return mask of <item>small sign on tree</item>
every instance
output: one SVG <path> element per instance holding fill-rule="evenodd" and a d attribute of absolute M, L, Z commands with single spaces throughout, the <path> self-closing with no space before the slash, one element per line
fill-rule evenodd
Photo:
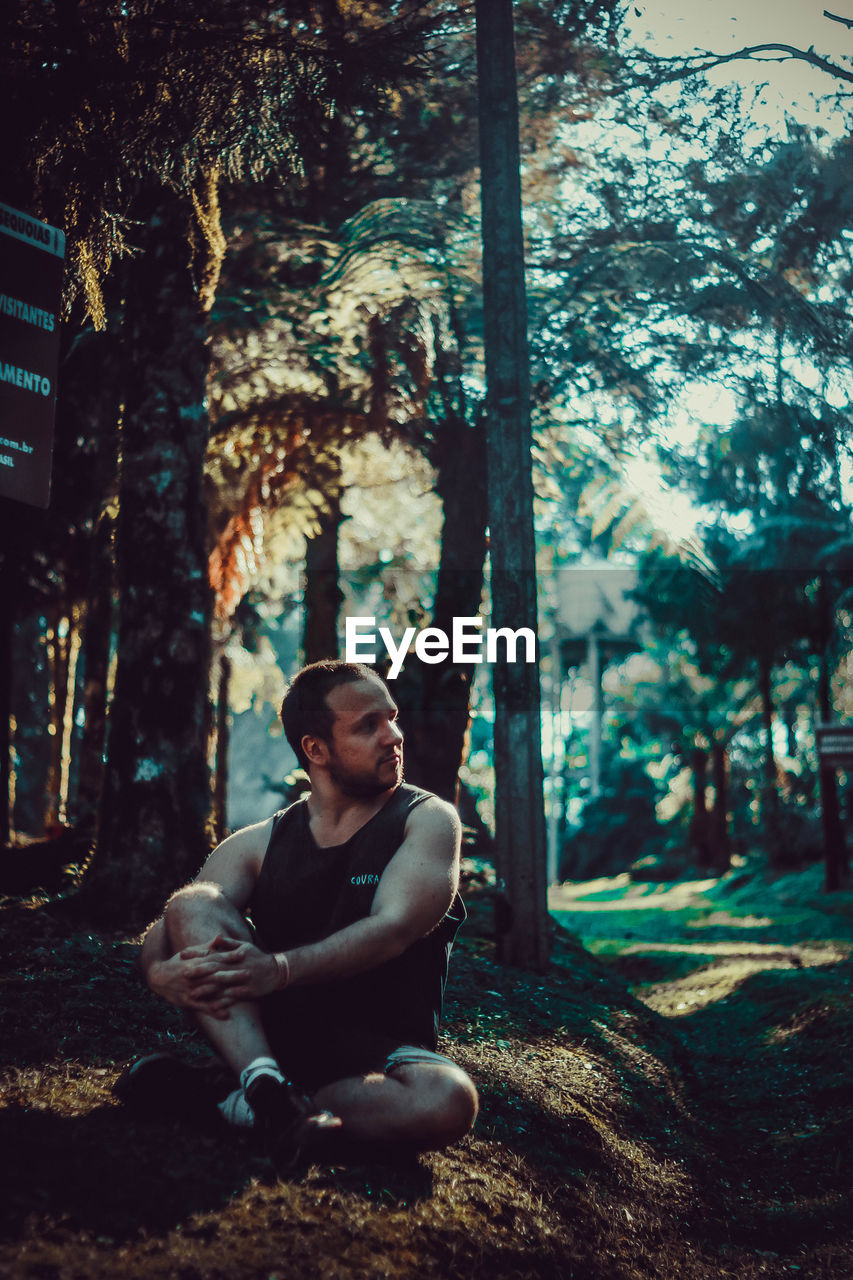
<path fill-rule="evenodd" d="M 59 312 L 65 244 L 64 232 L 0 202 L 0 495 L 41 507 L 49 505 L 59 347 Z"/>
<path fill-rule="evenodd" d="M 853 769 L 853 724 L 847 725 L 829 723 L 817 725 L 815 731 L 818 752 L 821 764 L 836 768 Z"/>

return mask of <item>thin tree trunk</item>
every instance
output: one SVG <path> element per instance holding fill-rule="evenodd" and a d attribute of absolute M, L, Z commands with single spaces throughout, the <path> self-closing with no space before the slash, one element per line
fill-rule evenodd
<path fill-rule="evenodd" d="M 104 751 L 106 736 L 109 670 L 113 613 L 113 546 L 111 521 L 103 511 L 94 538 L 84 636 L 84 717 L 83 736 L 80 751 L 76 810 L 79 824 L 85 829 L 96 832 L 104 772 Z"/>
<path fill-rule="evenodd" d="M 112 514 L 118 499 L 118 446 L 120 430 L 120 411 L 115 332 L 110 329 L 110 345 L 105 349 L 114 375 L 103 382 L 101 394 L 90 408 L 86 426 L 98 443 L 95 464 L 100 501 L 89 549 L 87 600 L 83 642 L 84 683 L 83 694 L 83 730 L 79 753 L 76 813 L 78 825 L 96 839 L 103 785 L 108 706 L 110 694 L 110 659 L 113 635 L 116 590 L 115 571 L 115 521 Z"/>
<path fill-rule="evenodd" d="M 485 443 L 482 422 L 470 427 L 460 417 L 449 417 L 436 430 L 431 459 L 436 467 L 436 490 L 442 500 L 444 519 L 431 625 L 451 635 L 454 617 L 474 617 L 480 613 L 486 545 Z M 476 668 L 469 664 L 455 664 L 448 660 L 439 664 L 409 663 L 397 683 L 405 736 L 406 780 L 456 803 L 459 769 L 464 758 L 470 715 L 470 688 Z"/>
<path fill-rule="evenodd" d="M 48 835 L 55 834 L 60 822 L 63 736 L 69 669 L 70 635 L 70 624 L 62 609 L 62 604 L 52 609 L 46 638 L 49 657 L 50 681 L 48 722 L 49 744 L 49 761 L 45 797 L 44 828 Z"/>
<path fill-rule="evenodd" d="M 50 663 L 44 631 L 43 602 L 19 594 L 15 603 L 10 602 L 16 622 L 11 659 L 13 677 L 11 695 L 11 711 L 14 736 L 13 774 L 10 780 L 10 826 L 16 832 L 38 837 L 43 834 L 46 785 L 51 739 L 48 730 L 48 710 L 50 683 Z"/>
<path fill-rule="evenodd" d="M 434 423 L 429 458 L 436 471 L 436 491 L 442 502 L 443 516 L 439 564 L 434 594 L 432 625 L 450 635 L 454 618 L 479 616 L 482 603 L 486 549 L 487 509 L 485 426 L 479 407 L 469 406 L 462 380 L 461 352 L 465 342 L 460 316 L 451 305 L 450 318 L 454 342 L 445 344 L 438 324 L 433 325 L 436 359 L 433 380 L 442 405 L 441 418 Z M 457 804 L 459 797 L 459 770 L 465 758 L 470 717 L 470 697 L 475 668 L 449 661 L 439 664 L 414 663 L 404 669 L 400 684 L 401 719 L 406 731 L 406 779 Z"/>
<path fill-rule="evenodd" d="M 590 796 L 595 799 L 601 795 L 601 768 L 603 721 L 603 697 L 601 648 L 598 634 L 592 630 L 587 637 L 587 658 L 592 699 L 592 710 L 588 735 L 588 751 Z"/>
<path fill-rule="evenodd" d="M 836 773 L 834 767 L 822 763 L 819 768 L 819 784 L 825 864 L 824 886 L 827 892 L 838 891 L 843 887 L 846 879 L 846 848 L 839 804 Z"/>
<path fill-rule="evenodd" d="M 690 828 L 690 839 L 699 867 L 709 867 L 712 863 L 709 835 L 709 814 L 707 808 L 707 774 L 708 752 L 701 747 L 694 747 L 691 752 L 690 760 L 692 776 L 693 802 L 693 810 Z"/>
<path fill-rule="evenodd" d="M 212 819 L 215 837 L 218 843 L 228 835 L 227 813 L 228 760 L 231 722 L 229 702 L 229 693 L 231 670 L 231 661 L 223 652 L 219 661 L 219 674 L 217 696 Z"/>
<path fill-rule="evenodd" d="M 780 806 L 777 778 L 777 769 L 773 744 L 773 729 L 774 711 L 772 693 L 772 665 L 769 659 L 762 655 L 759 659 L 759 684 L 765 744 L 762 772 L 761 818 L 764 829 L 764 840 L 772 865 L 779 866 L 784 860 L 784 850 L 782 840 Z"/>
<path fill-rule="evenodd" d="M 562 663 L 559 639 L 555 631 L 550 642 L 550 714 L 551 748 L 548 773 L 549 781 L 549 804 L 547 816 L 547 878 L 549 886 L 559 882 L 559 833 L 562 815 L 561 770 L 559 766 L 559 751 L 563 741 L 562 720 L 562 698 L 563 682 Z"/>
<path fill-rule="evenodd" d="M 789 706 L 786 712 L 785 723 L 786 735 L 787 741 L 786 750 L 787 756 L 793 760 L 798 760 L 800 756 L 800 750 L 797 735 L 796 709 Z"/>
<path fill-rule="evenodd" d="M 512 0 L 476 0 L 477 50 L 483 240 L 484 321 L 487 394 L 487 441 L 492 611 L 492 623 L 498 628 L 538 630 L 537 616 L 529 406 L 530 396 L 521 204 L 517 98 Z M 499 661 L 492 667 L 495 705 L 496 860 L 510 912 L 509 928 L 497 941 L 501 960 L 535 971 L 547 967 L 550 947 L 550 922 L 547 910 L 546 845 L 538 667 L 537 663 Z"/>
<path fill-rule="evenodd" d="M 0 597 L 4 602 L 3 616 L 0 620 L 0 846 L 9 844 L 11 836 L 11 789 L 13 778 L 11 758 L 12 746 L 11 722 L 12 716 L 12 664 L 13 660 L 16 610 L 14 604 L 12 575 L 4 559 L 0 561 Z"/>
<path fill-rule="evenodd" d="M 68 622 L 65 680 L 65 694 L 61 708 L 61 729 L 58 810 L 58 823 L 63 826 L 69 824 L 69 809 L 72 785 L 72 758 L 74 731 L 74 711 L 77 695 L 77 674 L 82 635 L 81 626 L 81 609 L 79 605 L 73 605 Z"/>
<path fill-rule="evenodd" d="M 319 516 L 319 530 L 306 541 L 305 564 L 303 651 L 305 664 L 337 657 L 339 653 L 337 626 L 343 594 L 340 588 L 338 550 L 340 526 L 344 518 L 340 506 L 340 469 L 323 492 L 329 508 Z"/>
<path fill-rule="evenodd" d="M 355 210 L 352 203 L 354 191 L 358 191 L 358 179 L 353 183 L 351 147 L 342 112 L 335 110 L 325 114 L 322 123 L 318 120 L 315 142 L 306 155 L 306 176 L 302 215 L 305 221 L 319 225 L 340 226 Z M 345 43 L 347 25 L 338 0 L 320 0 L 320 4 L 313 6 L 313 19 L 322 34 L 321 42 L 328 48 L 341 48 Z M 337 102 L 347 96 L 346 72 L 334 56 L 325 62 L 324 71 L 326 77 L 325 96 L 328 102 Z"/>
<path fill-rule="evenodd" d="M 832 766 L 821 762 L 819 766 L 819 788 L 824 849 L 825 870 L 824 885 L 828 893 L 842 888 L 849 872 L 849 861 L 840 809 L 836 769 Z M 818 596 L 820 643 L 818 678 L 818 704 L 821 723 L 827 724 L 831 722 L 833 711 L 831 699 L 829 658 L 829 645 L 831 630 L 831 607 L 826 576 L 822 574 L 819 581 Z"/>
<path fill-rule="evenodd" d="M 714 791 L 714 799 L 711 820 L 711 846 L 712 864 L 715 870 L 722 875 L 731 867 L 731 847 L 728 811 L 728 753 L 724 744 L 715 742 L 712 746 L 712 767 Z"/>
<path fill-rule="evenodd" d="M 139 923 L 159 911 L 166 896 L 196 872 L 207 854 L 210 795 L 207 761 L 211 601 L 208 579 L 203 467 L 209 429 L 205 395 L 209 356 L 205 299 L 193 279 L 189 261 L 190 202 L 163 188 L 148 204 L 139 233 L 145 250 L 129 267 L 123 346 L 125 354 L 125 402 L 121 436 L 120 510 L 116 534 L 117 581 L 119 596 L 118 656 L 99 839 L 85 894 L 91 911 L 124 923 Z"/>

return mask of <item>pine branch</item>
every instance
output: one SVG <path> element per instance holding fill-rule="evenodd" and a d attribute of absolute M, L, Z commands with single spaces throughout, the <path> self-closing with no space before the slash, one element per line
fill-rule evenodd
<path fill-rule="evenodd" d="M 823 10 L 823 16 L 831 20 L 841 24 L 849 29 L 853 29 L 853 19 L 848 19 L 831 13 L 827 10 Z"/>
<path fill-rule="evenodd" d="M 536 270 L 567 275 L 582 273 L 577 288 L 579 293 L 585 280 L 593 281 L 603 266 L 615 266 L 621 259 L 654 255 L 669 262 L 673 269 L 680 267 L 704 272 L 708 263 L 715 263 L 735 277 L 758 312 L 764 316 L 779 314 L 783 310 L 798 321 L 798 326 L 804 333 L 819 335 L 829 350 L 842 354 L 849 351 L 851 316 L 839 307 L 816 303 L 802 294 L 781 275 L 766 267 L 752 256 L 694 238 L 683 238 L 678 241 L 623 241 L 583 249 L 565 259 L 558 256 L 534 263 Z"/>
<path fill-rule="evenodd" d="M 706 55 L 695 55 L 679 61 L 679 65 L 673 65 L 663 60 L 649 60 L 654 70 L 648 74 L 638 76 L 624 87 L 652 87 L 659 84 L 672 82 L 707 72 L 725 64 L 742 59 L 751 59 L 758 61 L 780 62 L 795 59 L 804 61 L 842 80 L 853 83 L 853 71 L 818 55 L 811 46 L 807 51 L 787 44 L 768 43 L 744 48 L 729 54 L 708 55 L 706 61 L 698 63 L 695 59 Z M 609 92 L 613 93 L 625 91 L 621 86 Z M 772 53 L 782 56 L 758 56 Z"/>

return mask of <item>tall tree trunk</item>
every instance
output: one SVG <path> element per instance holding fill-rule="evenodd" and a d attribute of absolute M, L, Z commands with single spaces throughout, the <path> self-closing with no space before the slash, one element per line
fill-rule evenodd
<path fill-rule="evenodd" d="M 61 709 L 61 727 L 58 820 L 60 825 L 68 825 L 70 821 L 69 812 L 71 802 L 73 782 L 75 723 L 74 711 L 78 694 L 78 666 L 82 635 L 82 608 L 76 603 L 71 609 L 68 621 L 65 680 L 65 694 Z"/>
<path fill-rule="evenodd" d="M 597 798 L 601 795 L 603 718 L 604 714 L 602 676 L 603 678 L 600 638 L 596 631 L 592 629 L 587 638 L 587 659 L 592 697 L 592 710 L 588 735 L 588 750 L 590 797 Z"/>
<path fill-rule="evenodd" d="M 339 581 L 338 547 L 340 526 L 344 518 L 341 509 L 340 471 L 338 467 L 337 480 L 324 487 L 324 494 L 329 508 L 319 516 L 319 530 L 306 541 L 305 564 L 303 651 L 305 664 L 337 657 L 339 653 L 337 628 L 339 612 L 343 597 Z"/>
<path fill-rule="evenodd" d="M 563 743 L 562 703 L 563 677 L 561 649 L 556 631 L 552 636 L 550 644 L 550 670 L 549 674 L 551 751 L 548 771 L 549 799 L 547 814 L 547 881 L 549 886 L 558 883 L 560 854 L 559 834 L 564 810 L 560 756 Z"/>
<path fill-rule="evenodd" d="M 15 588 L 19 593 L 12 607 L 16 622 L 11 660 L 13 675 L 11 707 L 14 736 L 13 758 L 14 776 L 10 781 L 10 800 L 14 804 L 9 823 L 14 831 L 40 837 L 44 829 L 44 799 L 46 794 L 51 738 L 47 730 L 50 675 L 42 602 L 22 593 L 20 578 Z"/>
<path fill-rule="evenodd" d="M 444 517 L 432 625 L 451 635 L 454 617 L 474 617 L 480 613 L 486 545 L 485 435 L 481 420 L 469 427 L 461 417 L 449 417 L 436 430 L 431 459 L 436 467 L 436 489 L 442 501 Z M 476 668 L 469 664 L 455 664 L 448 660 L 439 664 L 409 663 L 397 682 L 405 735 L 406 780 L 456 803 L 459 771 L 464 755 L 469 720 L 470 687 Z"/>
<path fill-rule="evenodd" d="M 314 141 L 305 158 L 306 167 L 302 214 L 305 221 L 324 226 L 340 226 L 361 204 L 352 205 L 354 192 L 358 192 L 358 177 L 353 181 L 351 149 L 347 129 L 339 110 L 332 110 L 316 121 Z M 327 49 L 336 50 L 346 48 L 347 24 L 339 0 L 321 0 L 313 6 L 312 20 L 321 33 L 321 42 Z M 346 70 L 334 55 L 325 60 L 324 73 L 326 77 L 325 96 L 327 101 L 335 103 L 347 97 Z"/>
<path fill-rule="evenodd" d="M 229 697 L 231 670 L 231 661 L 224 652 L 219 659 L 219 674 L 217 692 L 215 741 L 214 748 L 212 822 L 215 837 L 217 841 L 223 840 L 228 833 L 227 814 L 228 760 L 231 724 Z"/>
<path fill-rule="evenodd" d="M 44 826 L 47 834 L 55 833 L 60 817 L 63 737 L 69 670 L 70 634 L 70 623 L 61 602 L 51 609 L 47 636 L 50 676 L 48 731 L 49 735 L 49 763 L 45 799 Z"/>
<path fill-rule="evenodd" d="M 721 875 L 731 867 L 731 846 L 728 813 L 728 754 L 725 745 L 715 741 L 712 745 L 712 768 L 714 791 L 714 798 L 710 829 L 712 866 Z"/>
<path fill-rule="evenodd" d="M 774 710 L 772 692 L 772 664 L 768 657 L 761 655 L 758 660 L 759 666 L 759 686 L 765 746 L 762 768 L 761 818 L 764 829 L 764 841 L 772 864 L 777 867 L 783 863 L 785 850 L 783 844 L 776 762 L 773 743 L 773 730 Z"/>
<path fill-rule="evenodd" d="M 689 755 L 692 775 L 693 803 L 693 810 L 690 828 L 690 839 L 699 867 L 709 867 L 712 863 L 709 835 L 709 814 L 707 808 L 707 774 L 708 752 L 700 747 L 694 747 Z"/>
<path fill-rule="evenodd" d="M 848 871 L 848 858 L 839 803 L 836 772 L 834 767 L 822 763 L 819 767 L 819 785 L 825 864 L 824 885 L 827 892 L 840 890 L 846 882 Z"/>
<path fill-rule="evenodd" d="M 840 809 L 836 768 L 831 765 L 819 762 L 819 787 L 824 849 L 825 873 L 824 881 L 826 892 L 838 891 L 846 881 L 849 871 L 849 859 Z M 818 588 L 819 628 L 820 642 L 818 680 L 818 704 L 821 723 L 827 724 L 831 722 L 833 711 L 831 702 L 829 648 L 832 625 L 831 603 L 825 574 L 821 574 Z"/>
<path fill-rule="evenodd" d="M 529 628 L 537 634 L 537 616 L 529 406 L 530 398 L 513 15 L 511 0 L 476 0 L 477 50 L 483 240 L 484 319 L 487 395 L 487 441 L 492 621 L 497 628 Z M 546 849 L 538 664 L 502 661 L 492 667 L 495 705 L 496 855 L 498 877 L 503 881 L 510 914 L 509 928 L 498 940 L 501 960 L 537 971 L 548 966 L 551 923 L 547 912 Z"/>
<path fill-rule="evenodd" d="M 86 830 L 96 833 L 104 772 L 103 760 L 106 736 L 109 669 L 114 599 L 112 521 L 103 510 L 94 534 L 84 635 L 84 717 L 83 736 L 80 751 L 76 810 L 78 823 Z"/>
<path fill-rule="evenodd" d="M 15 613 L 13 591 L 13 575 L 4 558 L 0 560 L 0 600 L 4 601 L 3 615 L 0 619 L 0 845 L 8 845 L 11 834 L 11 815 L 10 792 L 13 778 L 11 763 L 12 739 L 11 731 L 12 711 L 12 666 L 15 630 Z"/>
<path fill-rule="evenodd" d="M 118 449 L 120 429 L 118 347 L 115 329 L 111 323 L 108 347 L 100 353 L 107 356 L 114 375 L 102 380 L 100 396 L 86 403 L 86 417 L 82 425 L 97 443 L 94 465 L 96 473 L 95 491 L 99 496 L 89 548 L 86 590 L 87 601 L 83 638 L 84 685 L 83 690 L 83 730 L 79 753 L 76 813 L 77 825 L 96 838 L 103 784 L 108 704 L 110 693 L 110 658 L 112 646 L 116 589 L 115 574 L 115 520 L 113 514 L 118 498 Z"/>
<path fill-rule="evenodd" d="M 196 872 L 207 854 L 210 795 L 207 761 L 211 600 L 208 580 L 203 467 L 209 429 L 205 392 L 209 357 L 207 341 L 207 279 L 193 280 L 188 242 L 193 236 L 190 201 L 164 188 L 148 200 L 139 233 L 144 251 L 130 264 L 122 343 L 125 356 L 125 396 L 121 438 L 120 503 L 116 539 L 117 581 L 119 593 L 118 655 L 99 839 L 85 893 L 90 910 L 118 922 L 139 923 L 159 910 L 166 896 Z"/>

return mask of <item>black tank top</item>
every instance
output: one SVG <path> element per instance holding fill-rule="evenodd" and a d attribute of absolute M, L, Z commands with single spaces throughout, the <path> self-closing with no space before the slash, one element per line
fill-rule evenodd
<path fill-rule="evenodd" d="M 270 840 L 249 908 L 260 946 L 270 951 L 285 950 L 318 941 L 370 914 L 376 887 L 387 864 L 403 842 L 405 826 L 411 811 L 431 794 L 402 783 L 383 807 L 344 844 L 323 848 L 317 845 L 311 832 L 305 799 L 276 814 Z M 398 1038 L 401 1042 L 435 1049 L 451 950 L 456 933 L 466 914 L 458 893 L 438 926 L 397 957 L 371 970 L 335 982 L 291 988 L 273 997 L 283 1018 L 307 1032 L 329 1018 L 342 1025 L 378 1031 Z"/>

